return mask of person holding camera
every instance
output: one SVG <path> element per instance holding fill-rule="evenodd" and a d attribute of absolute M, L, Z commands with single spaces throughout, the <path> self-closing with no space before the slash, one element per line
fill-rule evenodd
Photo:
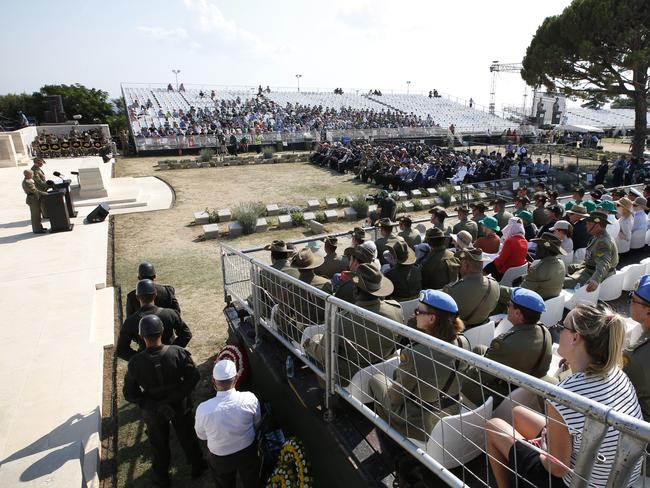
<path fill-rule="evenodd" d="M 126 400 L 137 405 L 141 410 L 153 454 L 151 478 L 155 485 L 161 487 L 170 487 L 169 470 L 170 459 L 169 436 L 169 423 L 173 425 L 178 440 L 187 458 L 192 466 L 191 479 L 198 479 L 207 468 L 194 427 L 194 416 L 190 394 L 200 380 L 200 374 L 189 352 L 180 346 L 162 344 L 163 322 L 158 316 L 151 314 L 141 318 L 139 324 L 139 333 L 146 345 L 146 349 L 136 354 L 129 360 L 127 372 L 124 379 L 123 394 Z"/>

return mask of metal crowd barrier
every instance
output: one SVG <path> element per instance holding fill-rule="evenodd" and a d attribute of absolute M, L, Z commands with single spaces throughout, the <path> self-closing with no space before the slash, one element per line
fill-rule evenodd
<path fill-rule="evenodd" d="M 289 276 L 226 244 L 221 244 L 224 291 L 227 301 L 240 301 L 252 315 L 258 340 L 263 327 L 325 382 L 325 406 L 330 411 L 334 394 L 340 396 L 392 439 L 450 486 L 490 486 L 485 424 L 492 417 L 510 419 L 513 407 L 518 405 L 538 411 L 551 421 L 540 398 L 551 400 L 586 415 L 585 427 L 582 432 L 582 447 L 572 471 L 572 488 L 586 487 L 607 429 L 612 428 L 621 433 L 607 484 L 608 487 L 628 486 L 628 481 L 641 462 L 646 444 L 650 439 L 650 424 L 615 411 L 605 406 L 404 325 L 341 300 Z M 508 383 L 508 394 L 504 395 L 483 386 L 482 405 L 473 405 L 457 395 L 458 386 L 440 385 L 436 379 L 439 371 L 455 374 L 458 382 L 480 384 L 486 374 Z M 415 368 L 414 374 L 401 367 L 396 377 L 397 387 L 393 383 L 393 372 L 399 369 L 400 351 L 409 352 Z M 411 408 L 409 415 L 391 411 L 390 405 L 408 404 Z M 416 304 L 404 302 L 401 310 L 410 316 Z M 521 478 L 516 477 L 517 486 L 531 486 Z M 480 345 L 480 339 L 475 335 L 471 346 Z M 549 370 L 550 375 L 557 366 L 557 356 Z M 489 346 L 492 334 L 482 341 Z M 411 386 L 406 390 L 398 386 L 405 383 Z M 419 406 L 423 415 L 412 413 Z M 429 370 L 419 375 L 418 367 Z M 482 456 L 483 464 L 472 461 Z M 469 368 L 474 368 L 473 376 L 468 375 Z M 502 401 L 498 408 L 493 408 L 497 401 Z M 409 343 L 419 347 L 407 349 Z"/>

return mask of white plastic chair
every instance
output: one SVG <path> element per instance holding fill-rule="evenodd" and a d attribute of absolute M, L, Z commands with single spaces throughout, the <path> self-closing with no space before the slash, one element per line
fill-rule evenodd
<path fill-rule="evenodd" d="M 646 231 L 642 229 L 641 230 L 633 231 L 631 236 L 630 245 L 630 249 L 640 249 L 646 246 Z"/>
<path fill-rule="evenodd" d="M 643 333 L 643 330 L 640 324 L 628 317 L 625 320 L 626 333 L 625 334 L 624 347 L 628 347 L 635 344 Z"/>
<path fill-rule="evenodd" d="M 553 326 L 562 319 L 563 312 L 566 300 L 566 295 L 561 293 L 558 297 L 552 298 L 545 301 L 546 311 L 542 313 L 540 320 L 546 327 L 551 327 Z"/>
<path fill-rule="evenodd" d="M 498 407 L 494 409 L 492 417 L 502 419 L 511 424 L 512 422 L 512 409 L 516 406 L 524 406 L 536 411 L 539 411 L 539 400 L 536 394 L 519 386 L 518 388 L 514 389 L 510 395 L 504 399 Z"/>
<path fill-rule="evenodd" d="M 501 320 L 495 328 L 494 333 L 494 338 L 498 337 L 502 334 L 509 331 L 513 326 L 513 325 L 506 317 Z"/>
<path fill-rule="evenodd" d="M 510 268 L 505 272 L 500 282 L 500 285 L 505 286 L 512 286 L 513 281 L 517 278 L 526 275 L 528 270 L 528 262 L 520 266 L 511 268 Z"/>
<path fill-rule="evenodd" d="M 467 338 L 470 344 L 471 348 L 475 347 L 479 345 L 484 345 L 489 346 L 494 337 L 495 329 L 494 321 L 488 321 L 487 323 L 477 326 L 463 332 L 466 338 Z"/>
<path fill-rule="evenodd" d="M 586 255 L 586 248 L 580 248 L 578 249 L 574 249 L 573 260 L 573 264 L 578 264 L 583 263 Z"/>
<path fill-rule="evenodd" d="M 414 439 L 408 439 L 424 450 L 444 467 L 448 469 L 464 465 L 485 451 L 485 422 L 492 417 L 493 400 L 490 396 L 484 404 L 473 410 L 464 410 L 458 415 L 444 417 L 435 425 L 427 443 Z"/>
<path fill-rule="evenodd" d="M 406 324 L 407 320 L 411 317 L 418 306 L 419 301 L 420 300 L 416 299 L 400 302 L 399 302 L 402 310 L 403 318 L 404 319 L 403 323 Z"/>
<path fill-rule="evenodd" d="M 630 241 L 623 239 L 619 239 L 618 237 L 615 239 L 615 243 L 617 247 L 619 254 L 623 254 L 629 252 L 630 250 Z"/>
<path fill-rule="evenodd" d="M 646 265 L 641 263 L 626 266 L 620 270 L 625 274 L 625 276 L 622 285 L 623 290 L 629 291 L 635 289 L 635 286 L 638 281 L 646 272 Z"/>
<path fill-rule="evenodd" d="M 571 310 L 576 306 L 581 304 L 596 305 L 599 297 L 599 287 L 591 293 L 586 290 L 586 284 L 575 291 L 569 290 L 562 290 L 562 294 L 566 297 L 564 308 Z"/>
<path fill-rule="evenodd" d="M 370 378 L 376 374 L 384 374 L 390 380 L 392 380 L 393 374 L 399 364 L 399 355 L 380 363 L 371 365 L 360 370 L 353 376 L 347 388 L 351 395 L 362 403 L 369 403 L 374 400 L 370 395 L 369 382 Z"/>
<path fill-rule="evenodd" d="M 642 264 L 646 265 L 645 272 L 645 274 L 650 274 L 650 257 L 642 260 L 641 260 L 640 264 Z"/>
<path fill-rule="evenodd" d="M 566 255 L 561 255 L 560 258 L 564 263 L 565 264 L 565 268 L 568 269 L 568 266 L 573 263 L 574 255 L 573 251 L 569 252 L 568 251 Z"/>
<path fill-rule="evenodd" d="M 626 273 L 618 269 L 615 274 L 605 279 L 599 286 L 599 300 L 609 301 L 618 299 L 621 296 L 623 284 Z"/>
<path fill-rule="evenodd" d="M 300 348 L 304 355 L 305 354 L 304 345 L 307 340 L 318 334 L 324 334 L 326 330 L 325 324 L 318 324 L 314 325 L 308 326 L 304 328 L 300 343 Z"/>

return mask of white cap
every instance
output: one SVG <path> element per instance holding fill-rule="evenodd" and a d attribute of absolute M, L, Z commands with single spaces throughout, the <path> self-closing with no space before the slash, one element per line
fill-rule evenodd
<path fill-rule="evenodd" d="M 214 367 L 212 372 L 213 378 L 217 381 L 225 381 L 234 378 L 237 374 L 237 369 L 235 364 L 233 361 L 226 359 L 217 362 Z"/>
<path fill-rule="evenodd" d="M 558 220 L 554 225 L 553 227 L 548 230 L 553 231 L 558 229 L 561 230 L 568 230 L 570 223 L 566 221 L 560 220 Z"/>

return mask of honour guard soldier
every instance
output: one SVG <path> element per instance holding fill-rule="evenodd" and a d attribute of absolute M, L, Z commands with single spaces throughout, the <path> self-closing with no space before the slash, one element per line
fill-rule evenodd
<path fill-rule="evenodd" d="M 159 307 L 173 309 L 180 315 L 181 311 L 180 306 L 175 296 L 175 290 L 173 286 L 155 283 L 156 295 L 155 305 Z M 147 280 L 155 281 L 156 276 L 156 272 L 153 264 L 149 262 L 142 262 L 138 268 L 138 280 Z M 127 294 L 126 303 L 126 315 L 127 317 L 140 310 L 140 304 L 136 296 L 136 290 L 133 290 Z"/>

